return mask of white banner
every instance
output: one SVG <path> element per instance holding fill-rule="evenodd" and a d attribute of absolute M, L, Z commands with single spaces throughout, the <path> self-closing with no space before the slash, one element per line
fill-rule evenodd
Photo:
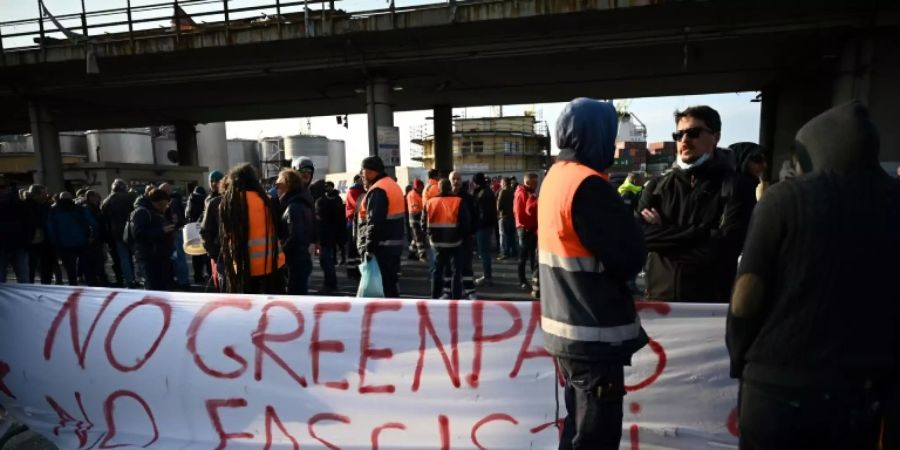
<path fill-rule="evenodd" d="M 556 449 L 554 365 L 542 347 L 538 303 L 522 302 L 371 300 L 344 298 L 197 294 L 0 284 L 0 404 L 29 427 L 54 441 L 62 449 L 137 447 L 168 449 Z M 736 448 L 734 414 L 736 383 L 728 378 L 728 360 L 724 343 L 725 305 L 646 303 L 639 303 L 643 325 L 654 341 L 636 355 L 627 371 L 622 449 L 675 449 Z M 560 388 L 560 417 L 566 416 Z"/>

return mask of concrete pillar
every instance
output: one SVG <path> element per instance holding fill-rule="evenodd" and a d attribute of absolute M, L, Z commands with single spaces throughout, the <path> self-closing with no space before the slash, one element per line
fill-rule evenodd
<path fill-rule="evenodd" d="M 434 130 L 434 168 L 438 170 L 445 176 L 449 174 L 453 169 L 453 134 L 452 109 L 450 105 L 436 105 L 433 110 Z"/>
<path fill-rule="evenodd" d="M 62 167 L 62 158 L 60 146 L 59 135 L 50 113 L 44 105 L 36 102 L 30 102 L 29 107 L 32 134 L 35 153 L 36 172 L 34 179 L 35 183 L 45 185 L 51 194 L 61 192 L 64 188 L 64 179 Z"/>
<path fill-rule="evenodd" d="M 369 155 L 378 155 L 377 127 L 382 126 L 392 127 L 394 125 L 393 118 L 393 110 L 390 102 L 391 86 L 389 80 L 383 77 L 371 77 L 367 82 L 366 90 L 369 146 Z"/>
<path fill-rule="evenodd" d="M 175 131 L 178 156 L 178 164 L 181 166 L 197 166 L 199 163 L 196 129 L 193 123 L 181 121 L 175 123 Z"/>

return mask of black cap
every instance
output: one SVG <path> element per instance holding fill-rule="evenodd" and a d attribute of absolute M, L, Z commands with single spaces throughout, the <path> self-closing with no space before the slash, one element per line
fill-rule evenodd
<path fill-rule="evenodd" d="M 365 158 L 362 162 L 362 168 L 374 171 L 380 173 L 385 173 L 385 167 L 383 162 L 380 157 L 376 156 L 370 156 Z"/>

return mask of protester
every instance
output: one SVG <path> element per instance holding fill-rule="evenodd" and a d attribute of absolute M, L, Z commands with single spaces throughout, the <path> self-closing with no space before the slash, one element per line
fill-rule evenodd
<path fill-rule="evenodd" d="M 147 194 L 137 200 L 137 205 L 131 214 L 128 225 L 129 241 L 134 244 L 135 258 L 143 268 L 144 288 L 148 290 L 167 290 L 171 289 L 173 264 L 171 257 L 176 225 L 168 221 L 166 214 L 170 204 L 171 198 L 165 190 L 160 188 L 150 188 Z"/>
<path fill-rule="evenodd" d="M 281 268 L 285 265 L 285 255 L 281 250 L 278 241 L 279 208 L 263 189 L 260 183 L 256 172 L 250 164 L 241 164 L 231 169 L 227 176 L 227 188 L 224 193 L 220 204 L 219 237 L 221 244 L 221 255 L 227 291 L 233 293 L 268 294 L 279 294 L 284 292 Z"/>
<path fill-rule="evenodd" d="M 429 199 L 425 207 L 425 213 L 423 219 L 423 226 L 429 238 L 431 246 L 435 252 L 435 266 L 432 274 L 431 285 L 432 298 L 452 299 L 458 299 L 462 297 L 461 288 L 462 284 L 463 260 L 461 252 L 463 236 L 469 232 L 467 228 L 472 221 L 468 216 L 468 210 L 462 204 L 462 199 L 452 193 L 452 185 L 449 179 L 443 179 L 439 181 L 440 194 Z M 447 272 L 451 273 L 450 277 L 444 278 Z"/>
<path fill-rule="evenodd" d="M 468 210 L 464 215 L 470 219 L 467 225 L 460 227 L 460 231 L 462 242 L 460 249 L 462 269 L 462 298 L 472 300 L 476 300 L 476 287 L 474 281 L 473 253 L 475 249 L 475 234 L 479 224 L 479 220 L 475 210 L 477 209 L 474 197 L 470 194 L 468 183 L 462 181 L 462 177 L 460 171 L 452 171 L 449 176 L 452 188 L 452 194 L 461 198 L 461 208 Z"/>
<path fill-rule="evenodd" d="M 183 248 L 183 236 L 182 229 L 186 223 L 185 208 L 181 193 L 168 183 L 162 183 L 158 187 L 170 196 L 170 201 L 165 213 L 167 222 L 175 225 L 173 236 L 173 252 L 172 257 L 174 274 L 179 290 L 190 290 L 190 278 L 186 255 Z"/>
<path fill-rule="evenodd" d="M 484 285 L 489 286 L 493 285 L 492 260 L 492 242 L 498 219 L 496 208 L 496 199 L 487 179 L 483 173 L 476 173 L 472 180 L 475 185 L 474 196 L 475 208 L 473 212 L 477 215 L 476 243 L 478 255 L 483 267 L 483 275 L 475 281 L 476 286 Z"/>
<path fill-rule="evenodd" d="M 423 199 L 423 204 L 426 204 L 430 198 L 434 197 L 440 194 L 440 189 L 438 184 L 440 177 L 440 171 L 436 169 L 430 169 L 427 173 L 428 180 L 426 185 L 423 189 L 422 197 Z"/>
<path fill-rule="evenodd" d="M 218 170 L 212 170 L 208 176 L 210 189 L 210 194 L 205 200 L 203 216 L 200 221 L 200 228 L 201 242 L 209 258 L 211 273 L 215 287 L 221 292 L 225 292 L 224 281 L 224 267 L 221 263 L 220 257 L 221 243 L 219 237 L 219 213 L 222 196 L 224 174 Z"/>
<path fill-rule="evenodd" d="M 291 295 L 307 295 L 310 275 L 313 269 L 312 255 L 315 251 L 315 206 L 311 195 L 299 172 L 291 169 L 283 169 L 279 174 L 275 184 L 278 192 L 281 209 L 281 245 L 284 252 L 288 275 L 287 293 Z"/>
<path fill-rule="evenodd" d="M 528 274 L 533 273 L 536 267 L 536 257 L 538 222 L 538 198 L 537 194 L 538 178 L 537 174 L 530 173 L 525 176 L 524 184 L 518 186 L 515 193 L 513 210 L 517 232 L 519 252 L 518 271 L 518 279 L 522 290 L 533 290 L 531 285 L 526 277 L 526 263 L 530 263 Z"/>
<path fill-rule="evenodd" d="M 85 250 L 83 262 L 80 266 L 80 271 L 84 278 L 85 283 L 89 286 L 107 286 L 109 282 L 105 269 L 105 245 L 109 240 L 110 232 L 101 212 L 102 196 L 94 190 L 87 190 L 85 194 L 85 200 L 82 206 L 91 218 L 91 222 L 95 224 L 92 237 Z"/>
<path fill-rule="evenodd" d="M 514 201 L 515 191 L 512 186 L 509 178 L 503 177 L 501 180 L 501 187 L 497 197 L 497 211 L 499 219 L 498 227 L 500 231 L 500 253 L 498 261 L 517 256 L 517 247 L 516 224 L 514 214 Z"/>
<path fill-rule="evenodd" d="M 399 298 L 398 277 L 400 269 L 400 259 L 404 244 L 404 204 L 402 188 L 386 174 L 384 164 L 378 156 L 369 156 L 362 161 L 362 173 L 368 190 L 360 203 L 358 219 L 359 227 L 357 245 L 360 255 L 366 258 L 376 257 L 382 279 L 384 294 L 387 298 Z"/>
<path fill-rule="evenodd" d="M 408 193 L 406 198 L 409 214 L 409 229 L 411 233 L 411 258 L 415 257 L 422 261 L 426 260 L 426 251 L 428 247 L 426 243 L 426 236 L 423 225 L 424 213 L 424 201 L 422 195 L 424 188 L 424 183 L 417 178 L 414 181 L 412 188 Z"/>
<path fill-rule="evenodd" d="M 742 142 L 730 145 L 729 148 L 734 154 L 735 160 L 735 169 L 739 177 L 744 178 L 749 186 L 753 186 L 756 194 L 756 199 L 759 200 L 767 187 L 768 183 L 765 179 L 768 166 L 766 160 L 765 151 L 763 147 L 757 144 L 750 142 Z"/>
<path fill-rule="evenodd" d="M 94 238 L 94 232 L 97 228 L 97 224 L 86 209 L 75 205 L 73 195 L 69 192 L 65 191 L 59 194 L 59 201 L 51 208 L 48 218 L 47 231 L 56 253 L 62 261 L 69 285 L 78 286 L 78 270 L 79 263 L 83 264 L 88 245 Z"/>
<path fill-rule="evenodd" d="M 359 197 L 365 193 L 361 175 L 355 175 L 353 179 L 353 185 L 349 188 L 346 196 L 345 211 L 347 234 L 352 238 L 348 240 L 346 252 L 347 256 L 346 270 L 348 279 L 355 280 L 359 280 L 360 275 L 358 267 L 360 262 L 356 239 L 357 234 L 357 230 L 355 226 L 357 222 L 357 215 L 359 204 Z"/>
<path fill-rule="evenodd" d="M 646 272 L 647 294 L 650 299 L 670 301 L 699 302 L 728 302 L 740 252 L 755 200 L 754 188 L 741 177 L 737 177 L 724 151 L 715 147 L 720 140 L 721 122 L 718 112 L 707 106 L 695 106 L 675 113 L 677 129 L 673 136 L 677 143 L 678 154 L 674 169 L 658 180 L 650 182 L 644 190 L 638 209 L 649 254 Z"/>
<path fill-rule="evenodd" d="M 0 283 L 5 283 L 7 279 L 7 266 L 12 265 L 18 283 L 24 283 L 29 281 L 28 245 L 31 241 L 29 229 L 33 227 L 28 220 L 22 220 L 28 217 L 25 206 L 18 196 L 18 192 L 13 187 L 6 178 L 0 175 Z"/>
<path fill-rule="evenodd" d="M 132 248 L 124 242 L 125 227 L 135 206 L 137 195 L 128 191 L 128 184 L 123 179 L 115 179 L 111 186 L 111 192 L 103 201 L 100 208 L 103 219 L 109 232 L 108 243 L 113 260 L 113 267 L 117 286 L 127 286 L 132 288 L 136 287 Z"/>
<path fill-rule="evenodd" d="M 45 187 L 34 183 L 29 188 L 26 194 L 25 206 L 33 229 L 28 252 L 29 272 L 28 282 L 34 283 L 39 270 L 42 284 L 51 284 L 55 267 L 58 265 L 54 250 L 46 231 L 50 208 L 49 197 Z M 57 280 L 60 284 L 62 280 Z M 5 271 L 5 267 L 1 270 Z"/>
<path fill-rule="evenodd" d="M 560 152 L 545 178 L 538 208 L 542 326 L 545 349 L 555 356 L 566 382 L 565 391 L 566 416 L 558 449 L 619 449 L 622 430 L 624 383 L 624 365 L 630 365 L 631 356 L 649 341 L 640 323 L 626 283 L 640 271 L 646 257 L 641 231 L 633 217 L 632 209 L 623 204 L 603 172 L 613 164 L 618 120 L 615 108 L 609 103 L 579 97 L 566 105 L 557 121 L 556 136 Z"/>
<path fill-rule="evenodd" d="M 633 211 L 637 209 L 641 195 L 643 183 L 640 176 L 635 173 L 629 173 L 625 180 L 618 188 L 618 193 L 622 199 Z"/>
<path fill-rule="evenodd" d="M 900 388 L 900 312 L 894 280 L 900 270 L 900 185 L 879 167 L 879 134 L 865 107 L 856 101 L 833 108 L 812 119 L 798 131 L 794 147 L 799 165 L 797 178 L 771 186 L 754 211 L 728 316 L 727 342 L 731 359 L 731 376 L 740 379 L 739 411 L 740 449 L 875 449 L 883 425 L 886 439 L 889 433 L 896 432 L 898 407 L 886 397 Z"/>
<path fill-rule="evenodd" d="M 201 186 L 196 186 L 189 197 L 185 211 L 186 221 L 190 223 L 198 223 L 202 218 L 204 213 L 207 195 L 205 189 Z M 193 276 L 194 282 L 201 285 L 205 283 L 207 278 L 207 273 L 211 272 L 209 258 L 204 255 L 196 255 L 191 257 L 193 270 Z"/>
<path fill-rule="evenodd" d="M 345 241 L 346 228 L 344 224 L 344 205 L 333 182 L 327 181 L 325 185 L 325 195 L 315 202 L 315 212 L 317 223 L 319 250 L 319 261 L 324 275 L 324 284 L 320 292 L 329 293 L 337 291 L 336 259 L 337 255 L 336 250 L 339 244 Z"/>

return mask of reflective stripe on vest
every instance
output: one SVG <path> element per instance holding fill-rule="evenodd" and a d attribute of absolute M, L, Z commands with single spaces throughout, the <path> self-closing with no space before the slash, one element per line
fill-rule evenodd
<path fill-rule="evenodd" d="M 386 195 L 388 204 L 386 218 L 389 224 L 392 220 L 400 223 L 401 235 L 403 227 L 402 222 L 405 218 L 405 205 L 404 196 L 401 188 L 393 179 L 388 176 L 384 176 L 369 188 L 365 195 L 360 197 L 359 212 L 359 216 L 360 223 L 367 221 L 367 195 L 375 189 L 380 189 L 384 191 Z M 400 235 L 400 239 L 390 239 L 379 242 L 380 246 L 406 246 L 406 241 Z"/>
<path fill-rule="evenodd" d="M 247 205 L 248 225 L 248 252 L 250 259 L 250 276 L 256 276 L 265 275 L 273 272 L 276 268 L 272 266 L 272 256 L 277 250 L 277 267 L 282 267 L 285 263 L 285 256 L 278 243 L 277 234 L 277 229 L 266 203 L 257 193 L 250 193 L 244 192 Z"/>
<path fill-rule="evenodd" d="M 629 340 L 638 338 L 640 334 L 641 328 L 640 322 L 638 317 L 633 323 L 619 326 L 609 327 L 593 327 L 572 325 L 557 321 L 546 317 L 541 317 L 541 327 L 543 331 L 563 338 L 576 341 L 599 342 L 614 344 L 620 343 Z"/>
<path fill-rule="evenodd" d="M 459 213 L 462 200 L 460 197 L 452 196 L 439 196 L 429 199 L 426 204 L 425 211 L 427 222 L 427 227 L 429 231 L 429 240 L 434 247 L 439 248 L 449 248 L 461 246 L 461 241 L 458 230 L 459 226 Z"/>
<path fill-rule="evenodd" d="M 413 215 L 421 213 L 423 209 L 423 199 L 421 194 L 414 189 L 407 194 L 407 202 L 409 210 L 410 215 Z"/>

